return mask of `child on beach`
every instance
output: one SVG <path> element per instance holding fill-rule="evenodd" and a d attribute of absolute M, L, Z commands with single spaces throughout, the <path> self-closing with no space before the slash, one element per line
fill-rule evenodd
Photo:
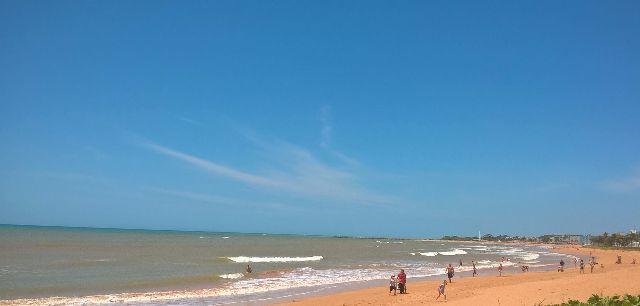
<path fill-rule="evenodd" d="M 391 275 L 389 286 L 389 296 L 393 290 L 393 295 L 395 296 L 397 292 L 397 282 L 395 278 L 395 275 Z"/>
<path fill-rule="evenodd" d="M 580 269 L 580 273 L 583 274 L 584 272 L 584 263 L 583 259 L 580 259 L 580 264 L 579 262 Z"/>
<path fill-rule="evenodd" d="M 498 267 L 499 276 L 502 276 L 503 267 L 501 262 Z"/>
<path fill-rule="evenodd" d="M 472 276 L 475 277 L 477 275 L 477 271 L 475 263 L 475 261 L 472 261 L 473 271 L 473 272 Z"/>
<path fill-rule="evenodd" d="M 436 299 L 437 301 L 442 294 L 444 297 L 445 302 L 447 299 L 445 291 L 445 289 L 447 281 L 445 279 L 442 284 L 438 287 L 438 295 Z"/>

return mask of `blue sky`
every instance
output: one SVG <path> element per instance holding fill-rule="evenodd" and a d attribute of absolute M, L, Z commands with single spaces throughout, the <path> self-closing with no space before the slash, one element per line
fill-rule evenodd
<path fill-rule="evenodd" d="M 593 232 L 626 230 L 638 226 L 640 210 L 640 1 L 526 1 L 498 2 L 460 1 L 49 1 L 0 1 L 0 6 L 0 223 L 138 228 L 290 233 L 415 236 L 486 233 L 538 234 L 557 232 Z"/>

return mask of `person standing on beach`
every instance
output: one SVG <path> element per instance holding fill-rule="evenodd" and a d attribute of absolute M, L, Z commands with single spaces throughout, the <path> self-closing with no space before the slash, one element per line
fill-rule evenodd
<path fill-rule="evenodd" d="M 477 275 L 477 271 L 475 263 L 475 261 L 472 261 L 473 271 L 473 272 L 472 276 L 475 277 Z"/>
<path fill-rule="evenodd" d="M 597 264 L 593 261 L 590 261 L 590 273 L 593 273 L 594 266 Z"/>
<path fill-rule="evenodd" d="M 442 284 L 438 287 L 438 295 L 436 299 L 437 301 L 442 294 L 444 297 L 445 302 L 447 299 L 445 291 L 446 284 L 447 284 L 446 280 L 444 280 Z"/>
<path fill-rule="evenodd" d="M 583 259 L 580 259 L 580 273 L 583 274 L 584 274 L 584 263 Z"/>
<path fill-rule="evenodd" d="M 577 267 L 578 259 L 574 257 L 574 268 L 576 268 Z"/>
<path fill-rule="evenodd" d="M 449 264 L 446 271 L 447 271 L 447 276 L 449 280 L 449 283 L 452 283 L 452 279 L 454 275 L 454 269 L 451 264 Z"/>
<path fill-rule="evenodd" d="M 395 297 L 397 290 L 397 280 L 395 279 L 395 275 L 391 275 L 389 287 L 389 296 L 393 290 L 393 294 Z"/>
<path fill-rule="evenodd" d="M 401 269 L 399 274 L 398 275 L 398 285 L 400 293 L 401 294 L 405 294 L 406 292 L 406 275 L 403 269 Z"/>
<path fill-rule="evenodd" d="M 499 276 L 502 276 L 503 267 L 501 262 L 498 267 Z"/>
<path fill-rule="evenodd" d="M 462 267 L 463 266 L 463 262 L 461 258 L 459 261 L 459 267 Z"/>
<path fill-rule="evenodd" d="M 250 265 L 247 265 L 246 272 L 249 274 L 253 273 L 252 272 L 252 267 L 251 269 Z"/>

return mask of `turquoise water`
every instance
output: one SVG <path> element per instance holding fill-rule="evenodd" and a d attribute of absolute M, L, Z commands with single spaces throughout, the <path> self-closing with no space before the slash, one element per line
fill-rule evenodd
<path fill-rule="evenodd" d="M 539 247 L 439 241 L 415 239 L 349 238 L 286 235 L 162 231 L 70 228 L 57 227 L 0 226 L 0 299 L 48 298 L 55 296 L 69 297 L 110 295 L 117 300 L 148 303 L 157 302 L 152 298 L 139 299 L 149 292 L 171 292 L 158 297 L 158 303 L 199 298 L 214 303 L 218 301 L 235 302 L 250 298 L 256 299 L 331 287 L 341 284 L 352 284 L 386 279 L 401 268 L 406 270 L 410 278 L 443 275 L 445 264 L 463 262 L 457 271 L 469 271 L 471 259 L 477 261 L 479 269 L 493 269 L 505 257 L 504 266 L 517 266 L 519 262 L 526 263 L 534 269 L 552 265 L 564 256 Z M 252 266 L 253 274 L 245 273 L 247 263 Z"/>

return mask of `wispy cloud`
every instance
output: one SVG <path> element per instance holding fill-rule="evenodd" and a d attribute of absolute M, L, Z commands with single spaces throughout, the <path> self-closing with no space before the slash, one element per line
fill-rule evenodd
<path fill-rule="evenodd" d="M 636 191 L 640 191 L 640 171 L 636 171 L 636 173 L 629 177 L 618 179 L 604 181 L 600 185 L 602 188 L 608 191 L 620 193 L 632 192 Z"/>
<path fill-rule="evenodd" d="M 343 153 L 331 147 L 333 129 L 332 120 L 332 110 L 330 106 L 324 105 L 320 110 L 320 122 L 321 126 L 320 133 L 320 146 L 324 149 L 334 158 L 347 165 L 352 166 L 361 166 L 360 162 L 354 158 L 350 157 Z"/>
<path fill-rule="evenodd" d="M 367 204 L 379 206 L 385 206 L 400 201 L 395 197 L 387 196 L 366 188 L 361 182 L 361 178 L 355 173 L 332 166 L 320 160 L 307 150 L 283 141 L 276 141 L 268 142 L 254 136 L 254 143 L 258 144 L 263 150 L 263 158 L 270 161 L 273 168 L 252 172 L 238 169 L 167 147 L 145 140 L 138 144 L 152 151 L 187 163 L 217 176 L 248 185 L 260 187 L 267 191 L 286 192 L 288 195 L 313 199 L 329 200 L 333 202 Z"/>
<path fill-rule="evenodd" d="M 282 185 L 282 183 L 268 178 L 238 170 L 214 162 L 165 147 L 154 143 L 150 141 L 144 141 L 139 144 L 155 152 L 178 159 L 215 174 L 234 180 L 246 183 L 265 186 L 270 186 L 274 187 Z"/>
<path fill-rule="evenodd" d="M 215 205 L 222 206 L 228 206 L 236 208 L 242 208 L 249 207 L 273 210 L 292 209 L 292 207 L 276 202 L 259 202 L 243 200 L 235 198 L 227 197 L 218 195 L 206 194 L 195 192 L 162 188 L 152 187 L 150 188 L 146 188 L 146 190 L 162 195 L 186 200 L 190 202 L 193 201 Z"/>
<path fill-rule="evenodd" d="M 198 193 L 187 191 L 176 190 L 160 188 L 153 187 L 151 188 L 145 188 L 148 190 L 159 194 L 191 200 L 209 203 L 219 205 L 233 205 L 237 204 L 237 200 L 231 198 L 215 195 L 211 195 Z"/>
<path fill-rule="evenodd" d="M 184 122 L 201 127 L 204 127 L 204 124 L 201 122 L 197 120 L 190 118 L 182 116 L 179 116 L 178 119 Z"/>

